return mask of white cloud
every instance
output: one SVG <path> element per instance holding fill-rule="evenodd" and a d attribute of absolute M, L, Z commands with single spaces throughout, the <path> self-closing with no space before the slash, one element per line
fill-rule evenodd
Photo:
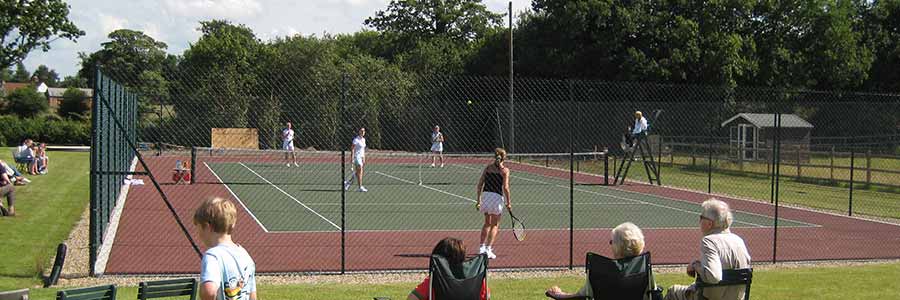
<path fill-rule="evenodd" d="M 195 17 L 232 18 L 238 18 L 254 16 L 262 12 L 263 8 L 261 3 L 255 0 L 164 0 L 163 5 L 172 13 L 177 15 Z"/>
<path fill-rule="evenodd" d="M 114 16 L 105 14 L 100 14 L 99 21 L 102 34 L 104 36 L 108 35 L 109 33 L 118 29 L 127 28 L 128 20 Z"/>

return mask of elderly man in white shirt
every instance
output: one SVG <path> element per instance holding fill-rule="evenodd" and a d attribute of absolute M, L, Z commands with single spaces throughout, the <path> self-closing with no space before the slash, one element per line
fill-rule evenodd
<path fill-rule="evenodd" d="M 702 203 L 702 212 L 700 216 L 700 228 L 704 235 L 701 244 L 701 258 L 692 262 L 687 267 L 687 274 L 693 277 L 695 276 L 704 282 L 714 284 L 722 280 L 723 276 L 723 270 L 742 269 L 750 267 L 751 259 L 745 243 L 742 238 L 730 232 L 729 228 L 733 220 L 733 216 L 727 203 L 716 199 L 709 199 Z M 721 300 L 733 300 L 744 299 L 745 286 L 740 285 L 723 287 L 703 288 L 703 298 L 698 297 L 695 285 L 690 286 L 674 285 L 668 289 L 665 300 L 691 300 L 698 299 Z"/>

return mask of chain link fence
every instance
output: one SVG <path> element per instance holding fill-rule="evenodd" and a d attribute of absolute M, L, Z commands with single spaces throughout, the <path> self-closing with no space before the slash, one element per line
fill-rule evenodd
<path fill-rule="evenodd" d="M 195 272 L 197 261 L 190 244 L 198 238 L 189 220 L 194 208 L 204 197 L 226 197 L 240 205 L 235 239 L 249 250 L 262 272 L 333 272 L 425 269 L 431 246 L 446 235 L 463 238 L 473 254 L 480 242 L 483 216 L 475 210 L 475 187 L 496 146 L 510 150 L 511 204 L 530 230 L 527 241 L 516 241 L 508 231 L 508 220 L 502 220 L 492 268 L 557 268 L 581 265 L 585 251 L 608 252 L 609 229 L 628 220 L 643 228 L 655 263 L 686 263 L 695 257 L 699 203 L 713 196 L 726 199 L 737 213 L 734 231 L 745 238 L 756 261 L 893 258 L 898 254 L 883 250 L 883 236 L 895 234 L 900 211 L 900 96 L 577 80 L 516 79 L 510 101 L 508 79 L 462 76 L 416 76 L 399 71 L 356 68 L 339 72 L 287 65 L 272 71 L 202 68 L 168 70 L 163 82 L 150 89 L 133 74 L 100 74 L 94 106 L 95 138 L 126 152 L 122 145 L 133 142 L 144 163 L 130 171 L 154 174 L 159 187 L 127 185 L 127 203 L 105 269 L 107 273 L 168 273 Z M 106 95 L 105 77 L 114 78 L 137 96 L 109 98 L 135 102 L 138 111 L 109 109 L 135 128 L 117 131 L 96 105 Z M 366 129 L 367 153 L 362 184 L 369 192 L 343 188 L 343 182 L 351 177 L 351 141 L 361 127 Z M 624 140 L 636 111 L 642 111 L 650 123 L 646 155 L 634 155 Z M 443 160 L 430 152 L 433 126 L 438 125 L 445 139 Z M 283 151 L 283 130 L 289 121 L 294 128 L 296 151 Z M 624 185 L 613 185 L 612 175 L 625 164 L 631 168 Z M 648 184 L 646 165 L 657 167 L 660 184 Z M 92 195 L 117 198 L 110 189 L 92 189 Z M 134 154 L 113 156 L 124 167 Z M 105 225 L 107 213 L 91 220 Z M 106 183 L 121 188 L 122 177 Z M 107 210 L 112 202 L 96 202 Z M 92 171 L 107 169 L 92 164 Z"/>

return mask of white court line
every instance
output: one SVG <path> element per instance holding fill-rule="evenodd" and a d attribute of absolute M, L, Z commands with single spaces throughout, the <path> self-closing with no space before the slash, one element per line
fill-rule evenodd
<path fill-rule="evenodd" d="M 290 198 L 308 210 L 321 218 L 336 228 L 336 229 L 341 230 L 341 227 L 326 218 L 300 201 L 296 198 L 274 184 L 241 162 L 242 163 L 238 163 L 243 166 L 276 189 Z"/>
<path fill-rule="evenodd" d="M 629 201 L 633 201 L 639 203 L 673 210 L 688 213 L 694 215 L 698 215 L 697 212 L 660 204 L 650 203 L 645 201 L 614 195 L 596 192 L 588 190 L 578 189 L 580 188 L 575 188 L 572 190 L 603 196 Z M 514 175 L 511 177 L 519 178 L 523 180 L 550 185 L 552 185 L 563 188 L 569 189 L 570 187 L 532 179 Z M 760 227 L 766 227 L 766 226 L 758 224 L 748 222 L 738 221 L 734 221 L 737 223 L 741 223 L 753 226 Z M 463 166 L 457 166 L 464 168 L 470 168 Z"/>
<path fill-rule="evenodd" d="M 268 233 L 269 231 L 260 221 L 253 213 L 243 202 L 232 190 L 217 174 L 206 162 L 203 162 L 204 166 L 206 166 L 219 182 L 223 184 L 228 191 L 239 203 L 249 214 L 256 223 L 262 228 L 264 232 Z"/>
<path fill-rule="evenodd" d="M 417 184 L 421 187 L 435 191 L 449 195 L 469 201 L 474 203 L 478 202 L 476 200 L 472 199 L 462 196 L 445 191 L 422 184 Z M 415 184 L 417 183 L 400 178 L 383 173 L 378 171 L 374 171 L 374 173 L 390 178 L 403 182 L 416 185 Z"/>
<path fill-rule="evenodd" d="M 434 206 L 448 206 L 471 205 L 467 203 L 455 202 L 451 203 L 349 203 L 345 206 L 377 206 L 381 207 L 388 206 L 419 206 L 423 207 Z M 569 202 L 556 202 L 552 203 L 548 202 L 517 202 L 516 206 L 543 206 L 564 205 L 568 206 Z M 603 203 L 599 202 L 593 202 L 589 203 L 575 203 L 575 205 L 604 205 L 602 206 L 611 205 L 643 205 L 639 203 L 629 202 L 607 202 Z M 311 206 L 341 206 L 341 203 L 306 203 Z"/>

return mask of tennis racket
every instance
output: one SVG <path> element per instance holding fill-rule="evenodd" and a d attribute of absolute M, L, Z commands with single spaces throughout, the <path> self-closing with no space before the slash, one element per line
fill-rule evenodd
<path fill-rule="evenodd" d="M 523 222 L 518 218 L 514 215 L 511 209 L 509 209 L 509 214 L 511 218 L 512 224 L 512 230 L 515 237 L 518 241 L 524 241 L 526 236 L 525 226 Z"/>

